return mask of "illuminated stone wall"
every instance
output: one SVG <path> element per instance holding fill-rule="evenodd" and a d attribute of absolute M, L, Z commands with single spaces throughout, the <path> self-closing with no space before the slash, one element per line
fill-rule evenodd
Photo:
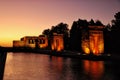
<path fill-rule="evenodd" d="M 35 40 L 39 38 L 35 36 L 26 36 L 22 38 L 20 39 L 22 40 L 17 40 L 15 41 L 14 39 L 13 43 L 13 47 L 26 47 L 35 48 L 36 46 L 36 41 Z"/>
<path fill-rule="evenodd" d="M 100 53 L 104 53 L 104 45 L 103 32 L 103 26 L 89 26 L 89 38 L 87 39 L 83 39 L 82 42 L 82 48 L 85 53 L 90 54 L 91 53 L 95 55 L 99 55 Z M 84 35 L 83 34 L 83 36 L 84 36 Z"/>
<path fill-rule="evenodd" d="M 51 46 L 52 50 L 58 51 L 62 51 L 64 48 L 64 44 L 63 35 L 61 34 L 55 34 L 54 33 L 53 38 L 51 42 Z"/>
<path fill-rule="evenodd" d="M 47 36 L 43 35 L 40 35 L 38 38 L 39 49 L 40 48 L 44 48 L 48 47 L 48 40 Z"/>
<path fill-rule="evenodd" d="M 24 41 L 14 40 L 13 43 L 13 47 L 24 47 L 25 46 Z"/>
<path fill-rule="evenodd" d="M 37 46 L 40 48 L 46 48 L 48 45 L 48 40 L 47 36 L 43 35 L 38 36 L 40 37 L 34 36 L 26 36 L 22 38 L 20 39 L 22 40 L 17 40 L 15 41 L 14 39 L 13 43 L 13 47 L 26 47 L 35 48 Z"/>
<path fill-rule="evenodd" d="M 98 55 L 100 53 L 104 53 L 104 42 L 103 35 L 103 31 L 95 31 L 91 30 L 90 33 L 90 49 L 93 54 Z"/>
<path fill-rule="evenodd" d="M 85 52 L 83 53 L 90 54 L 90 49 L 89 40 L 82 40 L 82 50 Z"/>
<path fill-rule="evenodd" d="M 36 43 L 35 40 L 39 38 L 36 36 L 27 36 L 22 38 L 21 37 L 21 41 L 24 41 L 25 45 L 25 47 L 35 48 L 36 47 Z"/>

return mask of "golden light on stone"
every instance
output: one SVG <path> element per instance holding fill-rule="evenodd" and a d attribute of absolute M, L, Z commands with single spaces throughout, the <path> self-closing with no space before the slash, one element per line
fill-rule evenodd
<path fill-rule="evenodd" d="M 95 55 L 100 55 L 98 54 L 104 53 L 104 44 L 103 33 L 102 28 L 103 30 L 103 26 L 89 26 L 90 30 L 89 28 L 89 38 L 87 39 L 82 40 L 82 45 L 83 51 L 87 54 L 91 53 Z M 84 36 L 84 35 L 83 34 L 83 36 Z"/>
<path fill-rule="evenodd" d="M 48 45 L 48 40 L 47 36 L 43 35 L 41 35 L 38 37 L 39 43 L 39 47 L 42 48 L 46 48 Z"/>
<path fill-rule="evenodd" d="M 52 50 L 61 51 L 64 49 L 64 43 L 63 38 L 63 34 L 58 34 L 54 33 L 53 38 L 51 44 L 51 46 Z"/>
<path fill-rule="evenodd" d="M 14 40 L 13 43 L 13 47 L 24 47 L 35 48 L 36 46 L 36 45 L 40 48 L 44 48 L 48 47 L 48 40 L 47 36 L 43 35 L 39 35 L 41 36 L 26 36 L 22 38 L 20 39 L 22 40 Z M 36 40 L 37 40 L 37 41 L 36 42 Z"/>
<path fill-rule="evenodd" d="M 85 49 L 85 53 L 89 54 L 90 53 L 90 49 L 86 47 Z"/>
<path fill-rule="evenodd" d="M 84 52 L 84 53 L 89 54 L 90 54 L 89 44 L 87 43 L 89 43 L 88 40 L 84 41 L 83 39 L 82 44 L 82 48 Z"/>

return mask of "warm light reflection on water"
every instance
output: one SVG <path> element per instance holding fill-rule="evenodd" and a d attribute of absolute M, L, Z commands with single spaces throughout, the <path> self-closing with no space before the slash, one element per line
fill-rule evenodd
<path fill-rule="evenodd" d="M 101 80 L 101 78 L 104 72 L 104 62 L 102 61 L 92 61 L 84 60 L 83 63 L 83 69 L 85 74 L 91 76 L 89 77 L 93 79 L 91 80 Z"/>
<path fill-rule="evenodd" d="M 52 62 L 50 65 L 52 69 L 56 70 L 57 71 L 61 72 L 63 67 L 63 59 L 60 57 L 51 56 L 50 59 Z"/>
<path fill-rule="evenodd" d="M 120 66 L 119 62 L 103 61 L 95 61 L 83 60 L 72 58 L 68 58 L 58 57 L 46 55 L 41 54 L 27 53 L 8 53 L 6 62 L 4 76 L 4 80 L 120 80 L 119 78 L 120 70 Z"/>

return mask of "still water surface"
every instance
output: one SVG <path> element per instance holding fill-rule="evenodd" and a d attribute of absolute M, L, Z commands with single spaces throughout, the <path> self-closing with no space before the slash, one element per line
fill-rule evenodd
<path fill-rule="evenodd" d="M 52 56 L 40 54 L 28 53 L 9 53 L 7 54 L 7 58 L 4 75 L 4 80 L 120 80 L 120 62 L 110 61 L 92 61 L 76 59 L 69 58 L 65 58 Z"/>

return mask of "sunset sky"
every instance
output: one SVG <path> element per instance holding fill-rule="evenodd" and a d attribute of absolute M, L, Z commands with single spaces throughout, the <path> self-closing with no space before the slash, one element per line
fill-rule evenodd
<path fill-rule="evenodd" d="M 52 28 L 51 27 L 51 26 L 59 24 L 61 22 L 67 23 L 69 26 L 69 28 L 71 28 L 72 22 L 76 20 L 78 20 L 78 18 L 83 19 L 87 19 L 88 21 L 92 18 L 95 20 L 99 20 L 106 24 L 110 23 L 113 18 L 114 20 L 114 14 L 119 11 L 120 11 L 120 0 L 0 0 L 0 46 L 12 46 L 12 41 L 15 40 L 19 40 L 21 37 L 26 36 L 37 36 L 41 34 L 44 29 Z"/>

